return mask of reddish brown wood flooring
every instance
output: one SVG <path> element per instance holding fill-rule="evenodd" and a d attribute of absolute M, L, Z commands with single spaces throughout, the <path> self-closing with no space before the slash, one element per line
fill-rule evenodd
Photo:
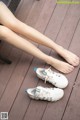
<path fill-rule="evenodd" d="M 49 84 L 45 84 L 40 80 L 37 78 L 35 72 L 33 71 L 34 67 L 50 67 L 47 65 L 42 61 L 28 54 L 23 52 L 12 46 L 6 43 L 2 43 L 2 45 L 0 49 L 0 52 L 2 52 L 8 57 L 12 60 L 12 64 L 10 65 L 0 63 L 0 112 L 9 112 L 9 120 L 80 120 L 80 70 L 80 66 L 76 67 L 72 73 L 66 75 L 69 81 L 69 83 L 68 87 L 64 90 L 65 94 L 63 98 L 59 101 L 52 103 L 44 101 L 38 101 L 32 100 L 26 95 L 25 90 L 26 89 L 30 87 L 35 87 L 39 85 L 45 86 L 48 87 L 53 87 L 53 86 Z M 68 49 L 76 54 L 80 57 L 80 5 L 57 5 L 55 0 L 39 0 L 41 1 L 33 0 L 21 0 L 21 1 L 17 9 L 15 14 L 17 18 L 29 25 L 33 27 L 50 38 L 57 43 Z M 55 57 L 56 58 L 61 59 L 58 55 L 49 48 L 36 44 L 35 44 L 38 48 L 47 54 L 48 54 Z"/>

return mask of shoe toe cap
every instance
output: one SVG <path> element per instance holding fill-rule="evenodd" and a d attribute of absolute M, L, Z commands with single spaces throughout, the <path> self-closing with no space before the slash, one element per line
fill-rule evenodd
<path fill-rule="evenodd" d="M 66 77 L 64 76 L 59 77 L 61 78 L 56 79 L 56 87 L 62 88 L 66 88 L 68 85 L 68 81 Z"/>
<path fill-rule="evenodd" d="M 54 88 L 55 92 L 54 90 L 53 99 L 55 101 L 60 100 L 64 95 L 64 91 L 63 90 L 58 88 Z"/>

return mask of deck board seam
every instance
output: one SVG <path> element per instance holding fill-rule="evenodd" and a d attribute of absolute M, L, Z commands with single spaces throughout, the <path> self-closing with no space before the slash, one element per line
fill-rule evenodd
<path fill-rule="evenodd" d="M 68 49 L 69 49 L 72 42 L 77 29 L 79 23 L 80 21 L 80 17 L 75 28 L 73 35 L 69 44 Z"/>
<path fill-rule="evenodd" d="M 80 71 L 80 69 L 78 69 L 78 72 L 77 72 L 75 80 L 73 85 L 69 96 L 65 106 L 64 112 L 63 112 L 61 120 L 63 120 L 63 118 L 65 114 L 69 101 L 71 97 L 72 93 L 74 89 L 75 84 L 78 77 L 78 75 Z"/>
<path fill-rule="evenodd" d="M 17 92 L 16 96 L 13 102 L 9 111 L 9 114 L 14 104 L 19 92 L 24 81 L 26 76 L 27 76 L 27 74 L 31 65 L 33 61 L 33 57 L 28 68 L 25 74 L 24 79 L 23 79 L 18 91 Z"/>
<path fill-rule="evenodd" d="M 9 82 L 14 72 L 16 67 L 17 67 L 17 65 L 20 60 L 19 58 L 18 60 L 10 76 L 10 77 L 7 82 L 4 89 L 2 94 L 0 98 L 0 102 L 5 92 Z M 21 57 L 21 56 L 20 55 L 20 57 Z"/>

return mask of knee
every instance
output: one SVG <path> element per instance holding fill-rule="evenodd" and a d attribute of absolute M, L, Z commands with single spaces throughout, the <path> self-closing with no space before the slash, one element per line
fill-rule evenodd
<path fill-rule="evenodd" d="M 18 23 L 18 21 L 15 17 L 12 21 L 12 19 L 8 21 L 10 22 L 7 23 L 7 27 L 13 30 L 17 27 Z"/>
<path fill-rule="evenodd" d="M 2 39 L 6 39 L 4 38 L 8 36 L 6 35 L 8 35 L 10 31 L 7 27 L 3 26 L 0 25 L 0 38 Z"/>

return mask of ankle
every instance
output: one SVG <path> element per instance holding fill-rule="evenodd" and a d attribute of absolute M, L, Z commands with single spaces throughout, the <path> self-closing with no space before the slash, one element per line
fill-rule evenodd
<path fill-rule="evenodd" d="M 56 52 L 60 54 L 60 52 L 61 54 L 64 49 L 62 46 L 58 45 L 57 46 L 55 49 Z"/>
<path fill-rule="evenodd" d="M 54 59 L 50 56 L 49 55 L 45 61 L 47 64 L 51 65 L 52 63 L 52 59 Z"/>

